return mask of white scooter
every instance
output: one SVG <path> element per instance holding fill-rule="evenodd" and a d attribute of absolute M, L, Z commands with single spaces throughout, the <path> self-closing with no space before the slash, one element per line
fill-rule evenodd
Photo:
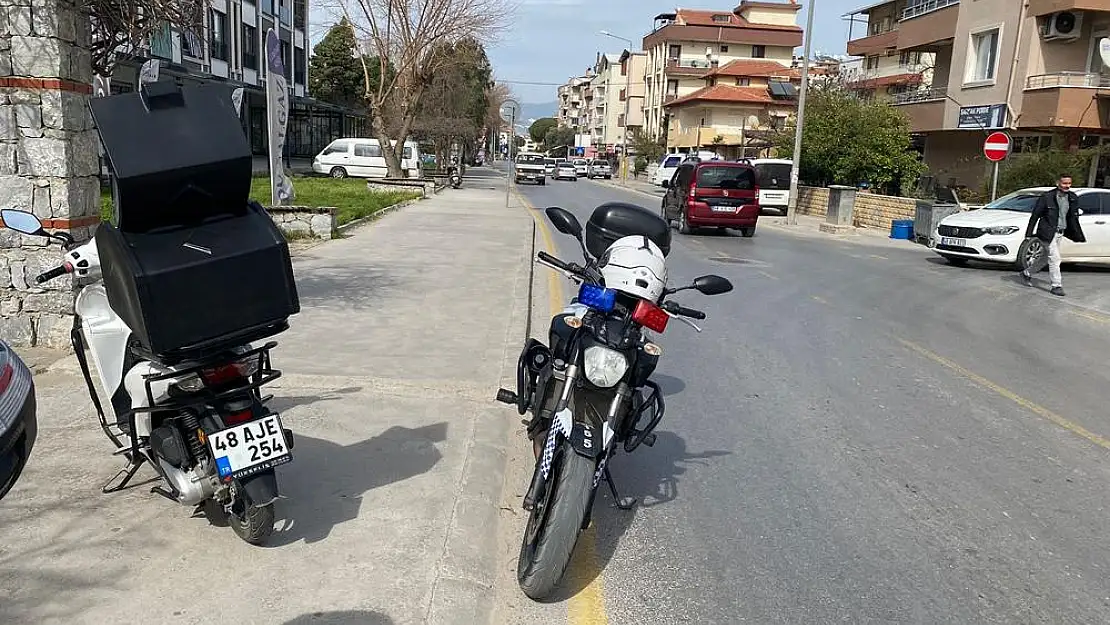
<path fill-rule="evenodd" d="M 95 281 L 81 289 L 76 299 L 74 327 L 71 338 L 102 428 L 129 464 L 102 487 L 104 493 L 123 491 L 142 465 L 149 462 L 163 482 L 150 491 L 201 512 L 216 524 L 225 520 L 243 540 L 260 545 L 274 530 L 274 502 L 279 498 L 274 467 L 292 460 L 293 437 L 290 430 L 283 428 L 279 416 L 265 408 L 270 397 L 260 397 L 259 387 L 280 377 L 281 372 L 271 368 L 269 352 L 277 343 L 272 341 L 257 349 L 245 344 L 215 358 L 166 365 L 144 356 L 133 344 L 132 331 L 110 305 L 107 292 L 101 281 L 101 268 L 95 239 L 78 246 L 66 232 L 48 233 L 34 214 L 15 210 L 0 210 L 0 219 L 7 228 L 27 235 L 42 236 L 62 244 L 65 251 L 63 264 L 36 277 L 37 284 L 71 273 Z M 84 349 L 87 343 L 102 387 L 110 396 L 117 423 L 109 425 L 90 375 Z"/>

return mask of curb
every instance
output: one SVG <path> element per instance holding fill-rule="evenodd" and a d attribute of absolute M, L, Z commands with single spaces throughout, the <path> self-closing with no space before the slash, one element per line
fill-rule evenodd
<path fill-rule="evenodd" d="M 356 227 L 379 219 L 395 211 L 417 202 L 423 198 L 415 198 L 415 199 L 403 201 L 383 208 L 372 214 L 362 218 L 357 219 L 341 226 L 336 226 L 336 233 L 340 234 Z"/>
<path fill-rule="evenodd" d="M 499 569 L 500 503 L 507 469 L 511 428 L 516 422 L 494 400 L 495 389 L 491 388 L 477 406 L 469 435 L 469 443 L 442 555 L 438 565 L 424 622 L 432 624 L 471 625 L 489 622 L 493 613 Z M 516 304 L 510 314 L 506 330 L 499 385 L 510 379 L 514 380 L 519 351 L 531 328 L 534 268 L 531 260 L 535 252 L 536 223 L 532 220 L 529 239 L 519 247 L 520 260 L 526 265 L 517 272 L 512 290 Z"/>

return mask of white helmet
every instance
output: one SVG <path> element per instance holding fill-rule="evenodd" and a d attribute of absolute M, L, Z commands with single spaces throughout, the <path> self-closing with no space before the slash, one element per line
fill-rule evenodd
<path fill-rule="evenodd" d="M 654 303 L 658 302 L 666 285 L 667 275 L 664 255 L 658 246 L 643 234 L 623 237 L 615 241 L 598 260 L 598 267 L 601 272 L 605 286 Z"/>

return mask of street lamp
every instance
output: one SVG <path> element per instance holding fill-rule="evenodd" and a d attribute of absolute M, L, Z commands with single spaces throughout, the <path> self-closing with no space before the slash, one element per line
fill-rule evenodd
<path fill-rule="evenodd" d="M 811 52 L 814 16 L 816 0 L 810 0 L 807 12 L 807 24 L 804 33 L 805 41 L 801 80 L 801 87 L 799 97 L 793 158 L 793 163 L 790 181 L 790 193 L 787 210 L 787 223 L 791 225 L 797 225 L 797 214 L 799 175 L 800 170 L 805 108 L 809 79 L 809 63 Z"/>
<path fill-rule="evenodd" d="M 630 120 L 630 104 L 632 96 L 630 90 L 630 82 L 632 71 L 632 48 L 634 44 L 631 40 L 614 34 L 606 30 L 601 30 L 600 34 L 628 43 L 629 60 L 627 69 L 625 73 L 625 96 L 624 119 L 622 142 L 622 153 L 624 164 L 622 175 L 624 182 L 627 183 L 628 175 L 628 170 L 630 167 L 628 149 L 628 128 Z"/>

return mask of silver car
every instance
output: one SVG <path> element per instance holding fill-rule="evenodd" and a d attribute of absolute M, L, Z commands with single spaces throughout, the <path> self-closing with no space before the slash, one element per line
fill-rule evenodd
<path fill-rule="evenodd" d="M 565 179 L 575 181 L 578 179 L 578 175 L 577 170 L 574 164 L 568 161 L 559 162 L 552 177 L 556 180 L 561 180 Z"/>
<path fill-rule="evenodd" d="M 589 165 L 588 177 L 592 179 L 595 178 L 600 178 L 611 179 L 612 175 L 612 169 L 608 161 L 599 159 L 597 160 L 593 160 Z"/>

